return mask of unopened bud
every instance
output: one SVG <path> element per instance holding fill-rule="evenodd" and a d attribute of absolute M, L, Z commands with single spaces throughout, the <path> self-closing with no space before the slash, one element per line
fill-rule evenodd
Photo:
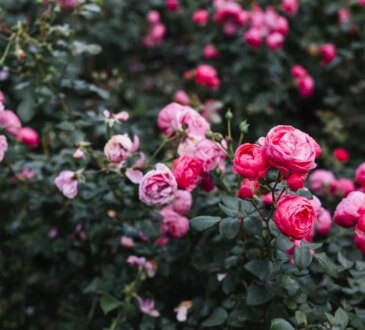
<path fill-rule="evenodd" d="M 231 111 L 229 110 L 228 110 L 225 116 L 225 117 L 227 120 L 231 120 L 233 117 L 233 115 Z"/>
<path fill-rule="evenodd" d="M 244 120 L 244 121 L 240 123 L 239 128 L 240 128 L 240 132 L 243 134 L 247 134 L 249 126 L 250 126 L 247 122 L 247 120 Z"/>

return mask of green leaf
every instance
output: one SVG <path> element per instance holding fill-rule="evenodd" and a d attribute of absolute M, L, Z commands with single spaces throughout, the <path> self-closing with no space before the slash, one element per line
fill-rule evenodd
<path fill-rule="evenodd" d="M 268 276 L 272 267 L 272 266 L 271 262 L 265 260 L 261 260 L 260 259 L 256 260 L 253 260 L 247 263 L 244 267 L 245 271 L 246 270 L 258 278 L 258 279 L 263 280 Z"/>
<path fill-rule="evenodd" d="M 30 93 L 26 93 L 25 96 L 20 104 L 18 105 L 17 112 L 22 122 L 26 123 L 30 121 L 34 116 L 36 111 L 34 99 Z"/>
<path fill-rule="evenodd" d="M 295 312 L 295 317 L 297 325 L 307 325 L 307 319 L 306 314 L 299 310 Z"/>
<path fill-rule="evenodd" d="M 220 231 L 221 236 L 226 238 L 229 239 L 234 239 L 237 235 L 239 233 L 240 227 L 240 223 L 238 219 L 234 218 L 224 218 L 220 223 L 219 229 Z"/>
<path fill-rule="evenodd" d="M 344 255 L 340 252 L 338 252 L 337 257 L 338 262 L 346 269 L 347 269 L 351 268 L 354 264 L 354 262 L 350 260 L 343 256 Z"/>
<path fill-rule="evenodd" d="M 304 197 L 308 199 L 312 199 L 313 197 L 313 196 L 309 190 L 303 189 L 301 189 L 297 191 L 297 194 L 300 196 Z"/>
<path fill-rule="evenodd" d="M 255 235 L 261 235 L 263 228 L 262 222 L 260 218 L 254 216 L 250 216 L 245 218 L 244 219 L 243 224 L 244 230 L 250 234 Z"/>
<path fill-rule="evenodd" d="M 326 312 L 325 311 L 325 315 L 330 324 L 333 325 L 335 324 L 335 320 L 334 316 L 333 316 L 330 314 Z"/>
<path fill-rule="evenodd" d="M 301 269 L 305 269 L 306 268 L 311 264 L 312 260 L 312 254 L 311 254 L 309 249 L 297 247 L 294 252 L 294 261 L 296 266 Z"/>
<path fill-rule="evenodd" d="M 226 320 L 228 316 L 228 315 L 225 309 L 220 307 L 219 307 L 214 310 L 202 324 L 203 327 L 211 327 L 218 326 L 224 323 Z"/>
<path fill-rule="evenodd" d="M 337 278 L 338 276 L 338 272 L 337 267 L 329 257 L 324 253 L 317 253 L 319 254 L 315 254 L 314 257 L 320 264 L 324 269 L 326 273 L 332 277 Z"/>
<path fill-rule="evenodd" d="M 349 320 L 348 315 L 340 306 L 336 311 L 334 317 L 335 324 L 338 325 L 343 329 L 345 329 L 348 324 Z"/>
<path fill-rule="evenodd" d="M 272 297 L 271 292 L 267 287 L 253 283 L 248 289 L 247 294 L 246 301 L 247 305 L 254 306 L 260 305 L 265 303 L 271 300 Z"/>
<path fill-rule="evenodd" d="M 282 251 L 286 251 L 292 248 L 293 246 L 293 242 L 289 240 L 283 235 L 279 235 L 276 239 L 275 243 L 277 248 L 278 249 Z"/>
<path fill-rule="evenodd" d="M 279 318 L 272 320 L 270 328 L 270 330 L 295 330 L 293 326 L 287 321 L 284 319 Z"/>
<path fill-rule="evenodd" d="M 213 226 L 218 222 L 222 220 L 221 219 L 220 217 L 206 216 L 199 216 L 190 220 L 190 224 L 192 229 L 196 231 L 203 231 Z"/>
<path fill-rule="evenodd" d="M 236 217 L 240 216 L 240 215 L 237 209 L 228 207 L 222 204 L 219 204 L 219 207 L 222 212 L 226 215 L 230 217 Z"/>
<path fill-rule="evenodd" d="M 108 294 L 104 294 L 100 299 L 100 305 L 102 310 L 105 315 L 107 314 L 111 311 L 117 308 L 122 305 L 122 302 L 118 300 L 112 296 Z"/>

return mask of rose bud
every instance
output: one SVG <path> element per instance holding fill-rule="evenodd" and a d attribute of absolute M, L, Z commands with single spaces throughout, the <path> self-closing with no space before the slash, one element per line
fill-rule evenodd
<path fill-rule="evenodd" d="M 288 186 L 291 190 L 296 191 L 304 187 L 305 179 L 306 181 L 307 174 L 292 173 L 290 176 L 287 180 L 287 182 Z"/>
<path fill-rule="evenodd" d="M 242 183 L 237 193 L 237 196 L 242 199 L 252 199 L 257 192 L 258 192 L 260 185 L 258 181 L 251 180 L 247 179 L 245 179 Z"/>
<path fill-rule="evenodd" d="M 197 25 L 202 27 L 206 25 L 209 19 L 209 14 L 207 10 L 203 9 L 198 9 L 193 15 L 193 22 Z"/>
<path fill-rule="evenodd" d="M 336 148 L 334 152 L 334 156 L 337 161 L 343 163 L 344 163 L 348 162 L 350 157 L 348 151 L 346 149 L 342 148 Z"/>
<path fill-rule="evenodd" d="M 336 49 L 335 45 L 331 43 L 329 43 L 322 45 L 320 51 L 322 58 L 322 62 L 325 64 L 329 64 L 334 61 L 334 60 L 336 56 Z"/>
<path fill-rule="evenodd" d="M 260 47 L 262 43 L 262 36 L 261 31 L 257 28 L 251 28 L 251 29 L 247 31 L 244 35 L 244 39 L 247 44 L 251 47 L 255 49 Z"/>
<path fill-rule="evenodd" d="M 20 128 L 16 137 L 17 140 L 27 145 L 32 148 L 37 148 L 39 144 L 39 135 L 34 129 L 26 127 L 22 128 Z"/>

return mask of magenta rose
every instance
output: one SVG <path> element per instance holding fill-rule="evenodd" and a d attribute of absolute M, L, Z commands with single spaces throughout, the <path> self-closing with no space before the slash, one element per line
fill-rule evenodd
<path fill-rule="evenodd" d="M 245 179 L 242 183 L 237 193 L 237 196 L 242 199 L 252 199 L 257 192 L 258 192 L 260 185 L 261 184 L 257 181 L 253 180 Z"/>
<path fill-rule="evenodd" d="M 339 203 L 335 211 L 334 216 L 334 222 L 338 225 L 345 228 L 349 228 L 354 226 L 358 221 L 360 217 L 362 210 L 365 210 L 365 194 L 361 192 L 357 191 L 351 193 Z"/>
<path fill-rule="evenodd" d="M 155 170 L 151 170 L 144 176 L 140 182 L 139 189 L 139 197 L 141 201 L 147 205 L 164 205 L 170 203 L 174 199 L 177 188 L 177 183 L 175 178 L 169 168 L 162 164 L 157 164 Z"/>
<path fill-rule="evenodd" d="M 354 238 L 355 244 L 361 251 L 364 255 L 365 253 L 365 213 L 361 214 L 361 215 L 355 228 Z"/>
<path fill-rule="evenodd" d="M 168 237 L 178 239 L 186 235 L 189 229 L 189 220 L 185 217 L 176 212 L 170 208 L 166 207 L 161 210 L 161 214 L 163 221 L 161 227 L 162 234 Z"/>
<path fill-rule="evenodd" d="M 316 167 L 315 159 L 321 155 L 321 147 L 307 134 L 291 126 L 280 125 L 271 129 L 265 138 L 263 148 L 266 158 L 271 166 L 286 174 L 290 172 L 305 174 Z"/>
<path fill-rule="evenodd" d="M 174 163 L 172 168 L 172 172 L 175 177 L 177 182 L 180 189 L 186 190 L 190 192 L 194 190 L 197 186 L 199 182 L 201 177 L 203 164 L 202 160 L 192 157 L 184 155 L 176 159 Z"/>
<path fill-rule="evenodd" d="M 312 235 L 317 214 L 314 208 L 308 199 L 300 196 L 296 196 L 284 195 L 279 201 L 274 216 L 275 223 L 279 230 L 287 237 L 298 240 L 304 239 Z"/>
<path fill-rule="evenodd" d="M 360 166 L 356 169 L 355 178 L 355 182 L 361 187 L 365 187 L 365 162 L 361 163 L 363 164 L 358 165 Z"/>
<path fill-rule="evenodd" d="M 259 179 L 265 176 L 267 170 L 268 164 L 263 152 L 263 148 L 259 145 L 246 143 L 238 147 L 235 153 L 234 160 L 233 170 L 240 175 L 247 178 L 252 179 Z"/>

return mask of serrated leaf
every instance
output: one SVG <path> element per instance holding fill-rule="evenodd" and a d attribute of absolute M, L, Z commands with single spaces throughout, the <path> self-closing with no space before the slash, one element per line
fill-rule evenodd
<path fill-rule="evenodd" d="M 224 323 L 226 320 L 228 316 L 228 315 L 225 309 L 220 307 L 219 307 L 214 310 L 202 324 L 203 327 L 211 327 L 218 326 Z"/>
<path fill-rule="evenodd" d="M 220 223 L 219 228 L 221 236 L 226 238 L 228 239 L 232 239 L 236 237 L 239 232 L 240 228 L 240 223 L 238 219 L 234 218 L 224 218 Z"/>
<path fill-rule="evenodd" d="M 190 224 L 192 229 L 198 231 L 203 231 L 213 226 L 220 221 L 221 221 L 221 218 L 219 217 L 207 216 L 199 216 L 190 220 Z"/>
<path fill-rule="evenodd" d="M 271 321 L 271 323 L 270 330 L 295 330 L 293 326 L 287 321 L 284 319 L 278 318 Z"/>
<path fill-rule="evenodd" d="M 100 299 L 100 305 L 102 310 L 105 315 L 109 313 L 111 311 L 117 308 L 122 305 L 122 302 L 118 300 L 112 296 L 108 294 L 104 294 Z"/>

